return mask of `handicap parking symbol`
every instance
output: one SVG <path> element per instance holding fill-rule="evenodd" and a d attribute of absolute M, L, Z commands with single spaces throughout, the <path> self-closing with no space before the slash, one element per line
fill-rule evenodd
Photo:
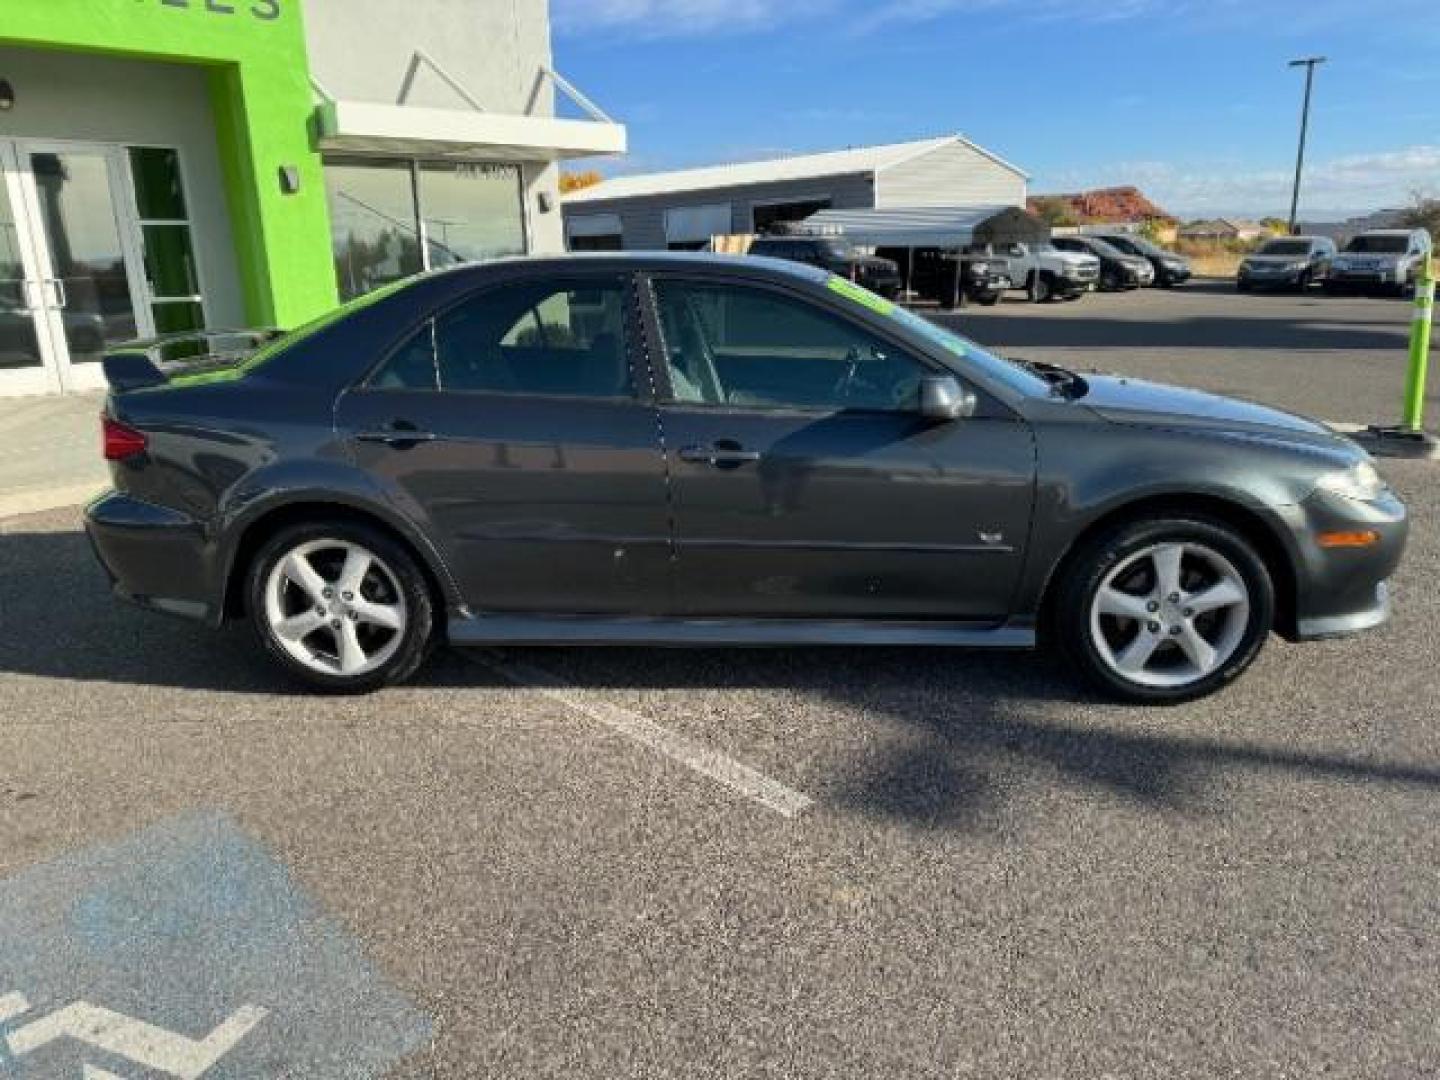
<path fill-rule="evenodd" d="M 430 1040 L 431 1021 L 404 996 L 384 981 L 355 941 L 300 891 L 284 866 L 222 814 L 199 814 L 161 823 L 121 841 L 48 862 L 0 883 L 0 1078 L 104 1080 L 221 1080 L 256 1077 L 355 1080 L 378 1076 Z"/>

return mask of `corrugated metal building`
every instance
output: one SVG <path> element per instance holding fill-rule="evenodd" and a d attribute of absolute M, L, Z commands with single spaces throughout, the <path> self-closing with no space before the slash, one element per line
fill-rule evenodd
<path fill-rule="evenodd" d="M 1025 206 L 1028 176 L 1014 165 L 958 135 L 917 141 L 858 148 L 765 161 L 615 178 L 566 196 L 563 204 L 567 243 L 572 250 L 698 248 L 715 235 L 755 233 L 778 221 L 800 221 L 821 210 L 977 206 Z"/>

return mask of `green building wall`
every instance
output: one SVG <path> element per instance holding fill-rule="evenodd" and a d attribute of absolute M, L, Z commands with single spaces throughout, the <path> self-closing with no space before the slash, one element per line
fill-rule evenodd
<path fill-rule="evenodd" d="M 5 0 L 0 18 L 0 42 L 29 47 L 107 53 L 138 59 L 205 65 L 208 70 L 211 104 L 248 317 L 252 325 L 294 327 L 332 308 L 337 298 L 321 159 L 312 144 L 313 99 L 300 0 Z M 283 194 L 279 171 L 287 165 L 297 168 L 301 180 L 298 194 Z"/>

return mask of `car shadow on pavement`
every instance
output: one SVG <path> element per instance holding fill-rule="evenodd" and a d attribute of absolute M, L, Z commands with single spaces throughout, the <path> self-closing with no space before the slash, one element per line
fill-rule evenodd
<path fill-rule="evenodd" d="M 0 685 L 9 675 L 236 693 L 290 694 L 299 688 L 262 655 L 247 627 L 238 625 L 215 631 L 192 622 L 142 610 L 114 597 L 82 531 L 0 531 Z M 451 665 L 429 665 L 419 679 L 446 686 L 466 673 Z"/>
<path fill-rule="evenodd" d="M 1024 776 L 1059 775 L 1087 789 L 1100 789 L 1158 810 L 1201 814 L 1214 804 L 1210 784 L 1222 769 L 1265 769 L 1309 776 L 1440 789 L 1440 768 L 1264 746 L 1245 741 L 1157 732 L 1143 712 L 1113 709 L 1086 693 L 1049 655 L 922 648 L 701 649 L 501 649 L 499 665 L 468 663 L 455 654 L 440 654 L 420 672 L 418 685 L 459 690 L 506 687 L 505 659 L 540 667 L 570 687 L 641 696 L 641 707 L 690 713 L 694 734 L 706 742 L 727 738 L 727 716 L 743 699 L 747 728 L 768 740 L 825 761 L 811 795 L 831 806 L 870 816 L 941 828 L 986 830 L 993 811 Z M 243 628 L 214 632 L 132 608 L 114 600 L 81 532 L 16 532 L 0 533 L 0 686 L 16 676 L 242 694 L 284 695 L 298 692 L 259 651 Z M 813 720 L 821 719 L 861 731 L 833 746 Z M 790 718 L 798 698 L 802 719 Z"/>

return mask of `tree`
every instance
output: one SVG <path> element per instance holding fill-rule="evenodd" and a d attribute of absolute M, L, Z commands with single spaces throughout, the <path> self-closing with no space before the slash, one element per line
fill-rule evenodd
<path fill-rule="evenodd" d="M 1432 197 L 1417 192 L 1412 195 L 1412 205 L 1401 214 L 1400 223 L 1404 228 L 1425 228 L 1434 236 L 1440 236 L 1440 198 Z"/>
<path fill-rule="evenodd" d="M 562 194 L 580 190 L 602 183 L 604 178 L 599 172 L 593 170 L 579 173 L 562 173 L 560 177 L 560 190 Z"/>
<path fill-rule="evenodd" d="M 1068 201 L 1060 198 L 1042 196 L 1033 199 L 1034 212 L 1051 227 L 1059 227 L 1079 225 L 1079 221 Z"/>
<path fill-rule="evenodd" d="M 1268 231 L 1277 236 L 1282 236 L 1288 234 L 1290 230 L 1288 221 L 1277 217 L 1265 217 L 1260 219 L 1259 224 Z"/>

